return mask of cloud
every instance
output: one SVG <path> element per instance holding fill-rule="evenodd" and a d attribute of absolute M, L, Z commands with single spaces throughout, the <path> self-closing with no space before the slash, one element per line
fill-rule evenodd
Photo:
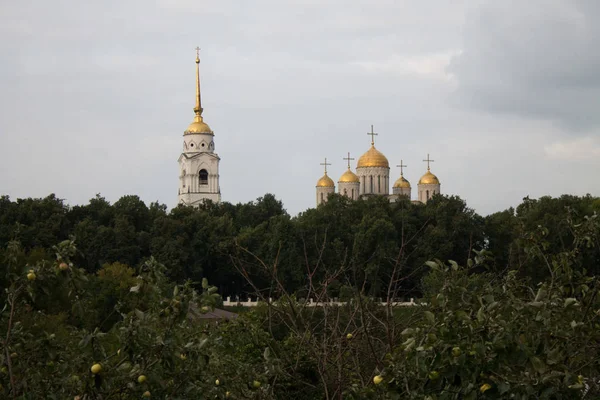
<path fill-rule="evenodd" d="M 555 142 L 544 147 L 544 149 L 547 156 L 552 159 L 567 160 L 591 160 L 600 158 L 600 138 L 587 136 L 587 137 L 573 139 Z"/>
<path fill-rule="evenodd" d="M 600 124 L 600 114 L 597 101 L 600 96 L 600 34 L 600 3 L 595 0 L 551 0 L 501 1 L 486 0 L 481 2 L 467 14 L 462 53 L 454 58 L 448 70 L 457 80 L 456 100 L 471 108 L 497 114 L 514 114 L 522 117 L 550 120 L 575 133 L 584 131 Z"/>
<path fill-rule="evenodd" d="M 459 51 L 446 51 L 446 52 L 424 55 L 411 55 L 403 56 L 394 54 L 382 60 L 368 61 L 358 61 L 353 63 L 370 73 L 377 74 L 386 73 L 384 74 L 416 75 L 426 78 L 442 80 L 451 80 L 451 75 L 446 71 L 452 58 Z"/>

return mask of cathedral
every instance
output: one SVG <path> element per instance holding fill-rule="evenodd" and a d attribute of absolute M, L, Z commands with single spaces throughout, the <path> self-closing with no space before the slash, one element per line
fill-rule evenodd
<path fill-rule="evenodd" d="M 390 180 L 390 168 L 388 160 L 380 151 L 375 148 L 374 138 L 376 134 L 371 125 L 371 147 L 359 159 L 356 166 L 356 173 L 352 171 L 350 161 L 355 160 L 349 155 L 343 159 L 349 163 L 347 169 L 340 177 L 338 181 L 338 193 L 354 200 L 362 197 L 376 195 L 385 196 L 392 202 L 396 201 L 402 196 L 411 199 L 411 183 L 403 176 L 403 168 L 407 166 L 400 161 L 400 176 L 394 183 L 392 187 L 392 193 L 389 192 Z M 428 154 L 427 159 L 422 161 L 427 162 L 427 171 L 418 181 L 417 199 L 412 202 L 426 203 L 434 195 L 440 193 L 440 181 L 430 170 L 430 163 L 435 160 L 430 159 Z M 327 201 L 329 195 L 335 193 L 335 182 L 327 175 L 327 166 L 332 165 L 325 160 L 324 165 L 325 173 L 318 181 L 316 187 L 316 202 L 317 206 Z"/>
<path fill-rule="evenodd" d="M 178 160 L 180 173 L 179 177 L 178 204 L 197 206 L 206 199 L 219 203 L 221 198 L 219 180 L 219 166 L 220 158 L 215 152 L 214 133 L 204 121 L 202 116 L 203 110 L 201 102 L 200 77 L 199 68 L 200 61 L 199 56 L 199 48 L 196 48 L 196 94 L 194 111 L 195 115 L 193 121 L 183 133 L 183 151 Z"/>
<path fill-rule="evenodd" d="M 217 203 L 221 202 L 221 194 L 219 182 L 219 166 L 220 158 L 215 152 L 214 132 L 204 121 L 202 114 L 203 110 L 201 101 L 199 48 L 196 48 L 196 91 L 193 121 L 183 133 L 183 150 L 178 160 L 179 170 L 178 204 L 193 206 L 199 206 L 205 199 Z M 380 151 L 375 148 L 374 138 L 376 134 L 371 125 L 371 147 L 357 160 L 356 173 L 352 171 L 350 161 L 355 160 L 349 155 L 343 159 L 349 163 L 347 169 L 340 177 L 338 184 L 338 193 L 354 200 L 367 196 L 384 196 L 395 202 L 402 196 L 411 199 L 411 184 L 403 175 L 404 164 L 400 160 L 400 176 L 394 183 L 390 195 L 390 168 L 388 160 Z M 414 202 L 426 203 L 433 195 L 440 193 L 440 181 L 430 170 L 431 159 L 427 155 L 427 170 L 418 183 L 417 198 Z M 332 165 L 325 160 L 324 165 L 325 173 L 316 184 L 316 200 L 317 206 L 327 201 L 329 195 L 335 193 L 335 182 L 327 175 L 327 166 Z"/>

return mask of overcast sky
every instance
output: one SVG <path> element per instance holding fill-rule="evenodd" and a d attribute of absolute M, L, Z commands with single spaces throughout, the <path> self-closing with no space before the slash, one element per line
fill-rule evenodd
<path fill-rule="evenodd" d="M 427 167 L 422 161 L 430 152 L 433 172 L 440 178 L 443 193 L 459 195 L 482 216 L 518 204 L 524 196 L 600 193 L 600 0 L 299 0 L 121 0 L 89 1 L 0 0 L 0 195 L 39 197 L 54 193 L 71 205 L 85 203 L 98 192 L 112 202 L 126 194 L 138 194 L 145 202 L 158 201 L 172 207 L 176 204 L 182 134 L 193 118 L 196 46 L 200 46 L 204 117 L 215 133 L 216 151 L 220 157 L 222 199 L 233 203 L 250 201 L 273 192 L 293 215 L 315 205 L 315 183 L 321 176 L 324 156 L 332 163 L 328 174 L 336 181 L 346 168 L 342 158 L 349 151 L 356 159 L 369 148 L 371 123 L 379 134 L 375 143 L 394 167 L 402 158 L 416 198 L 416 183 Z M 391 168 L 392 183 L 399 175 L 399 168 Z"/>

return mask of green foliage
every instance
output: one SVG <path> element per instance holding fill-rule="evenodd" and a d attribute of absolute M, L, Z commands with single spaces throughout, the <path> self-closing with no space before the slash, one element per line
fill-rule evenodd
<path fill-rule="evenodd" d="M 0 282 L 4 288 L 0 318 L 0 398 L 44 398 L 121 399 L 140 398 L 148 390 L 153 398 L 270 398 L 419 399 L 597 399 L 599 378 L 600 243 L 599 200 L 590 196 L 526 199 L 519 207 L 481 218 L 458 197 L 437 196 L 425 205 L 402 200 L 394 204 L 377 197 L 355 201 L 334 194 L 326 204 L 291 218 L 272 194 L 242 205 L 205 203 L 201 208 L 178 207 L 170 211 L 155 202 L 148 207 L 136 196 L 126 196 L 112 205 L 99 195 L 84 206 L 68 207 L 53 195 L 46 198 L 11 201 L 0 196 Z M 222 304 L 221 295 L 259 295 L 265 302 L 234 320 L 207 321 L 202 315 Z M 384 304 L 401 298 L 416 297 L 418 306 L 404 307 Z M 98 374 L 89 370 L 96 362 L 102 366 Z M 316 308 L 307 298 L 322 302 Z"/>
<path fill-rule="evenodd" d="M 330 288 L 332 295 L 337 296 L 339 288 L 360 279 L 364 281 L 368 292 L 375 296 L 386 295 L 386 282 L 394 271 L 401 267 L 406 276 L 396 293 L 404 297 L 418 296 L 420 279 L 426 271 L 421 265 L 433 257 L 464 262 L 472 248 L 482 247 L 484 240 L 481 220 L 460 198 L 438 196 L 426 205 L 417 205 L 407 201 L 391 203 L 384 198 L 375 197 L 353 202 L 343 196 L 335 195 L 322 207 L 308 210 L 295 217 L 290 217 L 279 200 L 269 193 L 253 202 L 238 204 L 208 202 L 198 209 L 180 206 L 167 213 L 165 206 L 153 202 L 149 207 L 135 195 L 124 196 L 112 205 L 98 194 L 87 205 L 68 207 L 53 195 L 46 198 L 11 201 L 5 196 L 0 203 L 0 243 L 5 244 L 13 238 L 19 239 L 25 251 L 32 256 L 32 248 L 39 248 L 39 258 L 55 243 L 69 238 L 70 233 L 77 239 L 78 253 L 73 256 L 73 262 L 90 273 L 96 273 L 103 265 L 117 262 L 137 269 L 151 256 L 169 267 L 167 274 L 170 279 L 181 283 L 188 279 L 196 283 L 206 276 L 225 295 L 243 295 L 254 290 L 238 272 L 236 265 L 243 264 L 256 279 L 255 283 L 262 291 L 270 286 L 270 275 L 251 263 L 255 255 L 269 265 L 277 264 L 277 270 L 286 291 L 304 293 L 308 285 L 306 268 L 316 269 L 316 280 L 343 267 L 345 271 Z"/>
<path fill-rule="evenodd" d="M 2 398 L 102 398 L 123 399 L 140 398 L 147 390 L 155 398 L 242 398 L 263 399 L 274 398 L 272 385 L 279 370 L 277 358 L 264 355 L 271 341 L 266 332 L 241 318 L 237 321 L 218 323 L 197 319 L 198 311 L 210 310 L 221 302 L 216 288 L 204 280 L 199 292 L 188 282 L 182 285 L 173 285 L 165 275 L 165 267 L 152 258 L 135 270 L 121 263 L 107 264 L 94 276 L 73 265 L 71 259 L 77 252 L 73 241 L 67 240 L 54 247 L 55 261 L 26 266 L 22 261 L 22 250 L 17 242 L 11 242 L 6 251 L 7 279 L 10 283 L 4 298 L 4 308 L 0 317 L 0 330 L 3 338 L 0 356 L 0 394 Z M 145 381 L 138 381 L 139 375 L 145 375 Z"/>
<path fill-rule="evenodd" d="M 414 399 L 513 399 L 580 399 L 587 384 L 598 395 L 597 381 L 600 376 L 600 349 L 597 345 L 600 341 L 598 314 L 600 307 L 600 279 L 586 275 L 574 262 L 580 253 L 589 251 L 600 233 L 600 224 L 595 215 L 579 225 L 568 225 L 574 237 L 573 246 L 567 251 L 557 254 L 544 254 L 547 264 L 538 266 L 547 269 L 551 278 L 536 286 L 527 286 L 518 276 L 517 269 L 501 276 L 495 273 L 473 274 L 479 265 L 488 261 L 485 253 L 479 253 L 469 268 L 451 262 L 448 266 L 438 261 L 428 263 L 432 270 L 427 283 L 428 288 L 423 319 L 404 331 L 402 341 L 389 355 L 382 373 L 387 383 L 385 387 L 391 398 Z"/>

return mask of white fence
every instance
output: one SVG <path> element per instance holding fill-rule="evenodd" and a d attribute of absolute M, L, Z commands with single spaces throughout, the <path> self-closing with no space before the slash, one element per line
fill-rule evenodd
<path fill-rule="evenodd" d="M 254 302 L 250 297 L 247 301 L 233 300 L 232 302 L 231 297 L 227 296 L 223 303 L 223 306 L 228 306 L 233 307 L 237 306 L 248 307 L 254 307 L 263 302 L 257 298 Z M 332 300 L 325 302 L 315 302 L 311 297 L 306 304 L 306 306 L 312 307 L 325 305 L 330 306 L 341 306 L 346 304 L 346 302 L 336 301 Z M 414 306 L 419 304 L 415 303 L 412 297 L 409 302 L 390 302 L 391 306 Z M 383 301 L 379 303 L 383 306 L 387 306 L 389 303 Z M 269 297 L 269 303 L 273 303 L 273 299 Z"/>

